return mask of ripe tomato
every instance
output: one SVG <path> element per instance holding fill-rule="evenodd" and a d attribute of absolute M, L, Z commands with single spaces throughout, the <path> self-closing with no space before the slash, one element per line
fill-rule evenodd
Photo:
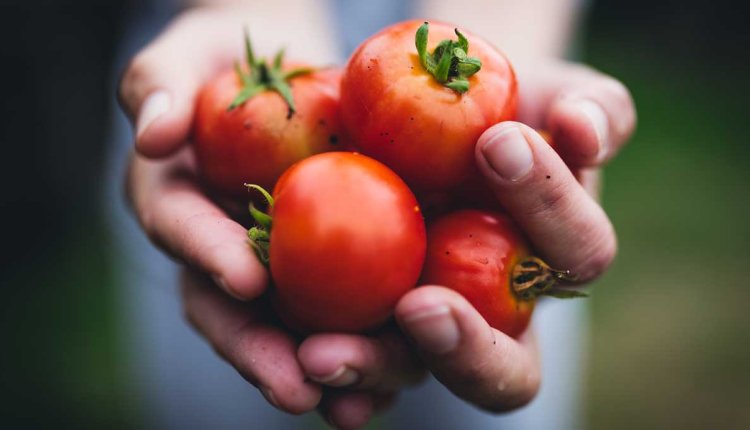
<path fill-rule="evenodd" d="M 559 297 L 577 297 L 585 295 L 576 291 L 556 288 L 555 283 L 560 280 L 571 280 L 568 272 L 553 270 L 537 258 L 530 255 L 530 250 L 523 237 L 509 218 L 502 214 L 472 210 L 465 210 L 447 215 L 430 226 L 428 232 L 428 245 L 421 283 L 445 286 L 455 290 L 463 295 L 479 312 L 491 326 L 513 337 L 519 336 L 529 324 L 537 296 L 543 294 Z"/>
<path fill-rule="evenodd" d="M 390 316 L 398 300 L 410 289 L 416 285 L 423 263 L 426 245 L 425 227 L 421 212 L 414 195 L 400 178 L 384 165 L 368 157 L 355 153 L 331 152 L 310 157 L 292 166 L 279 180 L 274 190 L 271 208 L 272 224 L 268 257 L 274 288 L 274 299 L 280 317 L 290 326 L 304 332 L 327 331 L 359 332 L 380 325 Z"/>
<path fill-rule="evenodd" d="M 199 169 L 205 182 L 212 190 L 225 197 L 245 198 L 247 194 L 243 184 L 250 182 L 270 189 L 285 170 L 294 163 L 313 154 L 342 149 L 341 128 L 338 120 L 340 71 L 333 69 L 312 70 L 280 66 L 282 58 L 278 57 L 273 66 L 255 60 L 249 48 L 247 71 L 240 69 L 227 71 L 205 85 L 200 92 L 197 100 L 193 136 Z"/>
<path fill-rule="evenodd" d="M 360 151 L 383 162 L 394 170 L 418 193 L 453 189 L 478 173 L 474 161 L 474 146 L 480 134 L 493 124 L 515 118 L 517 102 L 517 87 L 515 75 L 509 62 L 497 49 L 482 39 L 467 32 L 466 38 L 452 26 L 434 22 L 429 28 L 418 21 L 407 21 L 384 29 L 360 45 L 348 62 L 341 84 L 341 98 L 342 120 L 351 139 Z M 420 39 L 426 46 L 437 47 L 433 55 L 424 49 L 421 56 L 415 45 Z M 459 41 L 447 41 L 457 36 Z M 444 68 L 439 68 L 443 58 Z"/>

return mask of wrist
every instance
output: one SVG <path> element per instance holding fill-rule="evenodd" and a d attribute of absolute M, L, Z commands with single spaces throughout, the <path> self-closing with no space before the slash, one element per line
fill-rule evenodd
<path fill-rule="evenodd" d="M 293 61 L 309 62 L 314 65 L 322 65 L 335 63 L 340 59 L 339 48 L 328 8 L 313 0 L 276 0 L 272 2 L 229 0 L 210 1 L 202 0 L 190 1 L 190 6 L 198 6 L 190 10 L 186 14 L 213 14 L 210 37 L 219 37 L 237 52 L 238 58 L 242 52 L 242 29 L 247 28 L 259 55 L 271 57 L 279 48 L 287 47 L 287 58 Z"/>

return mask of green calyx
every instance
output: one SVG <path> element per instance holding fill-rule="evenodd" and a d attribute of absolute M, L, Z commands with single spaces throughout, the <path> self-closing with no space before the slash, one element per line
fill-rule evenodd
<path fill-rule="evenodd" d="M 261 262 L 267 267 L 269 266 L 270 256 L 269 257 L 270 241 L 270 236 L 272 225 L 272 217 L 256 208 L 254 204 L 250 202 L 249 207 L 249 211 L 257 225 L 249 229 L 247 233 L 250 245 L 253 249 Z M 243 184 L 250 190 L 255 190 L 261 193 L 268 204 L 269 213 L 274 204 L 274 199 L 265 189 L 258 185 L 252 184 Z"/>
<path fill-rule="evenodd" d="M 460 94 L 465 93 L 469 88 L 468 78 L 480 71 L 482 65 L 480 59 L 473 57 L 468 57 L 469 44 L 465 36 L 456 28 L 457 41 L 447 39 L 440 42 L 431 54 L 427 52 L 429 25 L 426 21 L 416 32 L 415 41 L 421 64 L 425 70 L 433 76 L 436 81 Z"/>
<path fill-rule="evenodd" d="M 252 47 L 248 31 L 245 29 L 245 44 L 247 71 L 243 70 L 239 62 L 235 62 L 235 70 L 242 83 L 242 88 L 228 108 L 229 111 L 241 105 L 254 96 L 264 91 L 275 91 L 284 99 L 288 107 L 288 119 L 297 111 L 289 84 L 292 79 L 313 72 L 312 68 L 298 68 L 284 73 L 282 69 L 284 50 L 280 50 L 273 59 L 273 63 L 269 65 L 264 58 L 256 59 Z"/>

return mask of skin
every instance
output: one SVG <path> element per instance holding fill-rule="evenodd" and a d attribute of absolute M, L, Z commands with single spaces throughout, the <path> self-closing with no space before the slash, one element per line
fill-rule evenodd
<path fill-rule="evenodd" d="M 417 193 L 447 191 L 451 190 L 477 175 L 473 158 L 474 144 L 483 131 L 494 124 L 515 118 L 517 107 L 517 92 L 515 75 L 508 61 L 496 48 L 469 32 L 465 32 L 469 45 L 468 55 L 481 59 L 483 69 L 469 78 L 470 88 L 463 94 L 459 94 L 437 82 L 421 65 L 414 43 L 415 34 L 422 22 L 414 20 L 396 24 L 383 30 L 360 45 L 348 62 L 342 83 L 342 119 L 352 140 L 363 153 L 382 161 L 396 171 Z M 430 53 L 441 40 L 456 39 L 453 26 L 433 21 L 429 26 L 428 49 Z"/>
<path fill-rule="evenodd" d="M 334 152 L 310 157 L 295 165 L 282 176 L 274 191 L 273 224 L 270 241 L 270 265 L 279 315 L 292 327 L 304 332 L 360 332 L 377 327 L 390 317 L 398 300 L 416 284 L 423 264 L 426 244 L 424 221 L 415 197 L 401 179 L 384 165 L 366 156 L 354 153 Z"/>
<path fill-rule="evenodd" d="M 298 111 L 289 119 L 287 105 L 277 93 L 264 91 L 231 111 L 226 109 L 243 88 L 235 70 L 227 70 L 202 88 L 197 100 L 193 137 L 199 168 L 203 177 L 214 193 L 242 201 L 248 197 L 243 183 L 252 183 L 271 189 L 283 172 L 294 163 L 313 154 L 343 148 L 338 117 L 340 72 L 335 69 L 325 69 L 295 78 L 291 82 L 292 95 Z"/>
<path fill-rule="evenodd" d="M 511 274 L 513 266 L 522 258 L 529 255 L 528 247 L 510 218 L 494 213 L 469 210 L 454 212 L 435 221 L 430 227 L 428 233 L 428 249 L 421 280 L 423 284 L 443 285 L 458 292 L 469 301 L 492 327 L 515 339 L 528 327 L 534 307 L 534 301 L 519 300 L 511 288 Z"/>
<path fill-rule="evenodd" d="M 253 305 L 266 288 L 269 276 L 245 245 L 245 229 L 196 185 L 194 157 L 186 143 L 193 119 L 194 100 L 202 83 L 243 55 L 237 43 L 243 21 L 251 24 L 255 45 L 270 52 L 278 47 L 281 34 L 290 41 L 288 58 L 312 61 L 303 54 L 314 52 L 333 62 L 336 45 L 318 2 L 281 0 L 276 2 L 250 2 L 239 8 L 194 9 L 182 15 L 135 57 L 123 75 L 119 93 L 123 109 L 134 123 L 135 145 L 126 182 L 134 213 L 153 242 L 186 265 L 182 291 L 185 315 L 198 332 L 245 378 L 259 387 L 273 406 L 294 414 L 317 409 L 340 429 L 362 427 L 374 411 L 386 406 L 399 387 L 412 383 L 427 369 L 457 396 L 487 410 L 500 411 L 517 408 L 533 398 L 539 383 L 539 360 L 532 329 L 516 340 L 488 326 L 479 313 L 459 294 L 440 286 L 423 286 L 402 297 L 394 312 L 399 329 L 409 335 L 410 342 L 391 328 L 369 336 L 320 334 L 308 337 L 300 344 L 271 317 Z M 468 0 L 461 4 L 462 15 L 451 16 L 437 4 L 420 8 L 418 14 L 456 22 L 500 43 L 514 62 L 519 84 L 519 122 L 506 122 L 492 126 L 477 140 L 476 160 L 481 172 L 515 221 L 548 264 L 585 274 L 584 282 L 602 274 L 613 257 L 617 246 L 610 222 L 593 197 L 598 184 L 596 168 L 610 160 L 627 141 L 635 126 L 635 111 L 629 93 L 619 81 L 586 67 L 554 60 L 562 53 L 552 48 L 568 37 L 556 22 L 569 20 L 567 16 L 543 15 L 532 21 L 515 20 L 513 10 L 528 2 L 484 2 Z M 518 180 L 505 180 L 488 166 L 482 151 L 492 136 L 512 128 L 521 130 L 533 154 L 533 167 Z M 527 125 L 551 130 L 554 139 L 578 157 L 583 168 L 579 183 L 561 158 Z M 441 334 L 442 318 L 430 318 L 430 313 L 451 320 L 459 339 L 453 348 L 434 350 L 434 335 Z M 598 122 L 579 108 L 582 101 L 594 101 L 605 114 Z M 167 94 L 166 108 L 146 109 L 158 93 Z M 548 0 L 542 11 L 557 10 L 564 2 Z M 335 394 L 321 391 L 321 386 L 336 387 Z M 353 372 L 355 377 L 343 377 L 340 368 Z M 211 36 L 195 39 L 196 32 Z M 481 17 L 467 11 L 482 10 Z"/>

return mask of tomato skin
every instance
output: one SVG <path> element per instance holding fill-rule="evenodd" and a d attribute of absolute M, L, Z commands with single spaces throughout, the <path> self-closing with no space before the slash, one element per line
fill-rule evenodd
<path fill-rule="evenodd" d="M 292 117 L 288 119 L 288 107 L 279 94 L 269 91 L 261 92 L 231 111 L 226 110 L 243 87 L 235 71 L 229 70 L 206 84 L 199 93 L 196 106 L 193 136 L 199 170 L 205 182 L 211 190 L 224 197 L 247 199 L 247 191 L 243 183 L 254 183 L 270 190 L 284 171 L 294 163 L 313 154 L 345 148 L 339 118 L 339 91 L 341 71 L 334 69 L 325 69 L 294 78 L 290 83 L 297 110 Z"/>
<path fill-rule="evenodd" d="M 424 261 L 426 242 L 424 221 L 415 197 L 403 181 L 384 165 L 366 156 L 354 153 L 332 152 L 310 157 L 292 166 L 279 180 L 274 191 L 273 222 L 270 240 L 270 269 L 274 284 L 275 302 L 280 316 L 291 327 L 304 332 L 333 331 L 358 332 L 377 326 L 389 318 L 398 300 L 416 284 Z"/>
<path fill-rule="evenodd" d="M 520 259 L 529 255 L 529 249 L 522 235 L 508 216 L 497 213 L 473 210 L 465 210 L 452 213 L 435 221 L 428 229 L 428 245 L 421 283 L 448 287 L 462 294 L 479 312 L 491 326 L 513 337 L 518 337 L 528 326 L 534 307 L 535 301 L 520 300 L 512 290 L 511 275 L 513 267 Z"/>
<path fill-rule="evenodd" d="M 517 86 L 514 72 L 508 60 L 494 47 L 482 39 L 467 32 L 470 56 L 477 57 L 482 61 L 482 70 L 469 78 L 470 88 L 463 96 L 440 84 L 422 68 L 414 43 L 415 33 L 422 21 L 407 21 L 386 28 L 360 45 L 349 60 L 343 76 L 341 91 L 342 120 L 350 137 L 360 151 L 383 162 L 394 170 L 418 193 L 450 190 L 479 173 L 474 162 L 474 146 L 480 134 L 493 124 L 515 118 L 517 107 Z M 441 39 L 455 39 L 454 26 L 432 22 L 429 29 L 428 46 L 431 51 Z"/>

